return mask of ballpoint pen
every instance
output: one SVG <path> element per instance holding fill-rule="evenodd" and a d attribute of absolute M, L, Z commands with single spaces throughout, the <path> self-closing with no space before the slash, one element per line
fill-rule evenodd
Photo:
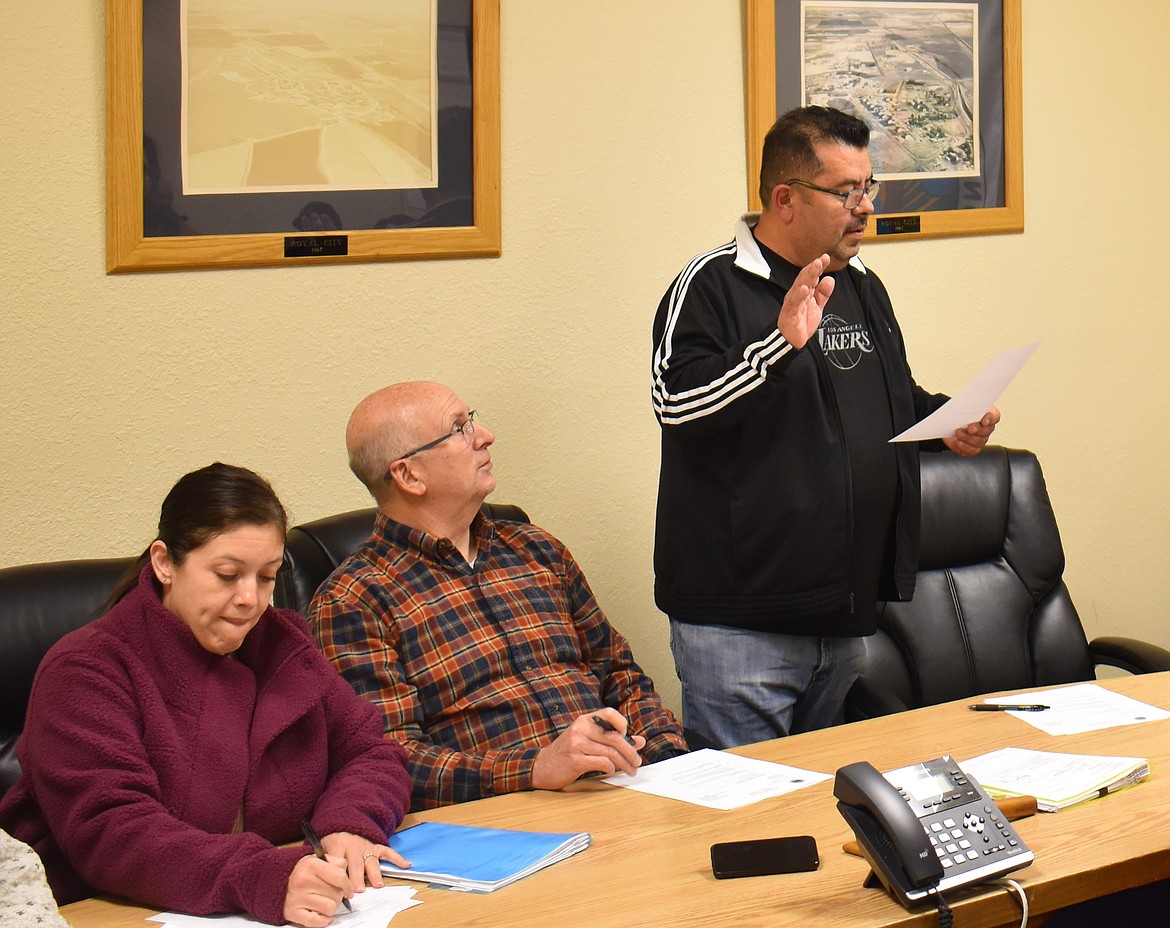
<path fill-rule="evenodd" d="M 1041 711 L 1051 708 L 1047 705 L 1037 704 L 1004 704 L 982 703 L 980 704 L 973 704 L 968 707 L 974 711 Z"/>
<path fill-rule="evenodd" d="M 617 732 L 616 728 L 604 718 L 598 715 L 592 715 L 592 721 L 602 729 L 609 732 Z M 631 745 L 635 744 L 633 737 L 626 733 L 623 736 L 627 743 Z"/>
<path fill-rule="evenodd" d="M 325 852 L 318 836 L 308 820 L 302 821 L 302 830 L 306 839 L 312 847 L 316 857 L 321 860 L 326 860 Z M 343 897 L 342 902 L 348 911 L 353 911 L 351 903 L 348 899 Z"/>

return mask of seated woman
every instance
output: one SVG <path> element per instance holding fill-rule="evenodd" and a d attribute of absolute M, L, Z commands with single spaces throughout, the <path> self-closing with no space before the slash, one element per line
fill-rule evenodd
<path fill-rule="evenodd" d="M 180 478 L 163 503 L 157 537 L 113 596 L 108 614 L 58 641 L 39 667 L 18 752 L 23 776 L 0 803 L 0 826 L 38 851 L 59 905 L 99 892 L 123 895 L 147 905 L 200 915 L 244 911 L 265 922 L 325 926 L 343 898 L 381 882 L 379 858 L 406 865 L 384 842 L 406 814 L 410 788 L 402 746 L 382 738 L 381 714 L 353 691 L 318 651 L 301 616 L 269 606 L 284 547 L 287 515 L 268 483 L 252 471 L 216 463 Z M 303 820 L 319 834 L 327 856 L 321 861 L 300 840 Z"/>

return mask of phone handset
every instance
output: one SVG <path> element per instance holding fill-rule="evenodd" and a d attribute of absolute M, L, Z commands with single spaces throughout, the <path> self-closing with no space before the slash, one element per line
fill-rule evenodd
<path fill-rule="evenodd" d="M 863 761 L 844 766 L 837 771 L 833 795 L 838 799 L 838 810 L 856 834 L 860 845 L 882 882 L 888 886 L 891 881 L 901 885 L 904 889 L 928 887 L 938 883 L 943 875 L 943 868 L 931 844 L 922 823 L 898 790 L 871 764 Z"/>

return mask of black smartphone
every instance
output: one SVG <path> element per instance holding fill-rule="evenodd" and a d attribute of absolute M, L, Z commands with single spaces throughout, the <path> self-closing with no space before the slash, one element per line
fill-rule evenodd
<path fill-rule="evenodd" d="M 714 876 L 721 879 L 796 872 L 813 871 L 819 868 L 819 855 L 815 840 L 811 835 L 719 843 L 711 846 L 711 863 Z"/>

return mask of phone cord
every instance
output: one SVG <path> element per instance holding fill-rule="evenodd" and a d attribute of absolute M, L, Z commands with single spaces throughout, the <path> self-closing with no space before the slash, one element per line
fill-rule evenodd
<path fill-rule="evenodd" d="M 935 889 L 930 889 L 929 894 L 938 910 L 939 916 L 938 923 L 940 928 L 952 928 L 953 922 L 953 914 L 951 909 L 943 896 Z"/>
<path fill-rule="evenodd" d="M 1013 879 L 1004 878 L 994 882 L 1005 889 L 1010 893 L 1015 893 L 1018 899 L 1022 914 L 1020 928 L 1027 928 L 1029 916 L 1029 906 L 1026 893 L 1022 885 Z"/>

